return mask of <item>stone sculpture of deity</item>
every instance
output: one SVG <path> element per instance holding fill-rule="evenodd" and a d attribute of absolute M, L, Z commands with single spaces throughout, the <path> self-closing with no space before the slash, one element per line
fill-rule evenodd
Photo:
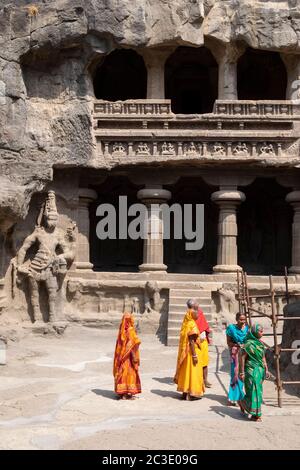
<path fill-rule="evenodd" d="M 55 321 L 57 317 L 56 306 L 56 301 L 62 280 L 68 269 L 75 257 L 75 230 L 76 224 L 71 221 L 69 226 L 65 232 L 57 227 L 58 219 L 58 214 L 56 206 L 56 199 L 54 191 L 49 191 L 38 218 L 37 224 L 32 234 L 27 237 L 24 242 L 18 253 L 16 263 L 18 278 L 25 277 L 27 288 L 29 292 L 30 299 L 33 312 L 33 320 L 35 321 L 41 317 L 39 302 L 39 290 L 41 282 L 45 285 L 48 295 L 49 317 L 49 322 Z M 29 259 L 27 260 L 27 254 L 29 254 Z"/>

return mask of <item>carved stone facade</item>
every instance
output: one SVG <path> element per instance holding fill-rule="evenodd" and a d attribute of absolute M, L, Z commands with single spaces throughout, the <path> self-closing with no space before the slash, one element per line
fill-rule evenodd
<path fill-rule="evenodd" d="M 38 14 L 29 18 L 26 6 L 5 5 L 0 11 L 2 52 L 0 62 L 1 141 L 0 150 L 0 312 L 2 321 L 65 320 L 116 326 L 124 310 L 132 311 L 139 320 L 140 328 L 167 336 L 169 344 L 176 344 L 186 298 L 198 295 L 213 326 L 232 319 L 237 307 L 233 287 L 238 269 L 247 269 L 257 308 L 268 309 L 268 305 L 258 295 L 264 291 L 268 274 L 273 273 L 277 290 L 284 288 L 283 267 L 289 267 L 289 281 L 294 291 L 300 293 L 300 192 L 299 173 L 300 111 L 299 96 L 300 84 L 299 8 L 295 2 L 199 1 L 168 0 L 161 2 L 122 1 L 88 2 L 79 7 L 69 0 L 62 2 L 37 2 Z M 142 240 L 113 239 L 100 241 L 96 236 L 97 208 L 102 203 L 116 205 L 123 194 L 130 204 L 143 203 L 147 210 L 147 236 Z M 161 206 L 161 204 L 205 204 L 204 247 L 196 252 L 185 250 L 184 239 L 177 239 L 173 232 L 167 241 Z M 154 237 L 150 227 L 155 221 L 157 229 Z M 133 21 L 132 10 L 141 12 Z"/>

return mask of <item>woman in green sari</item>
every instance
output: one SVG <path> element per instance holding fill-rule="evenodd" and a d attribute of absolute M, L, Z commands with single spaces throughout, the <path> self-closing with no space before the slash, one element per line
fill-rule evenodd
<path fill-rule="evenodd" d="M 265 347 L 260 338 L 263 336 L 263 327 L 258 324 L 254 324 L 251 328 L 246 338 L 243 348 L 243 352 L 241 356 L 239 378 L 244 381 L 246 395 L 239 403 L 242 412 L 245 412 L 251 415 L 251 420 L 256 421 L 261 421 L 261 407 L 263 395 L 263 380 L 269 375 L 265 355 Z"/>

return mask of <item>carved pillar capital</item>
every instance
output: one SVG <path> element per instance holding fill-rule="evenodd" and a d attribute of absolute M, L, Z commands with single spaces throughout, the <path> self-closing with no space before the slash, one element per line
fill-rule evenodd
<path fill-rule="evenodd" d="M 88 188 L 79 188 L 78 194 L 79 196 L 79 201 L 83 204 L 89 204 L 93 201 L 97 199 L 97 195 L 96 191 L 93 190 Z"/>
<path fill-rule="evenodd" d="M 242 202 L 245 201 L 246 198 L 244 193 L 233 188 L 229 188 L 227 189 L 222 189 L 213 193 L 212 192 L 211 199 L 212 201 L 221 206 L 222 206 L 226 203 L 228 203 L 232 204 L 236 206 Z"/>
<path fill-rule="evenodd" d="M 232 43 L 225 44 L 220 42 L 214 41 L 209 41 L 208 46 L 214 56 L 216 60 L 219 64 L 223 62 L 229 63 L 236 64 L 238 60 L 244 53 L 246 49 L 246 46 L 240 44 Z"/>
<path fill-rule="evenodd" d="M 300 190 L 296 190 L 287 194 L 286 199 L 287 202 L 292 204 L 294 207 L 298 207 L 299 204 L 300 206 Z"/>
<path fill-rule="evenodd" d="M 161 204 L 167 201 L 171 198 L 171 192 L 165 189 L 161 188 L 161 186 L 157 184 L 157 187 L 147 187 L 144 189 L 139 190 L 137 194 L 137 198 L 147 205 L 148 204 Z"/>

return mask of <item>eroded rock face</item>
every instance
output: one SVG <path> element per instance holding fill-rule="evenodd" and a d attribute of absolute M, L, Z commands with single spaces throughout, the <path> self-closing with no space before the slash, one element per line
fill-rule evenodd
<path fill-rule="evenodd" d="M 18 220 L 24 217 L 32 194 L 42 189 L 51 178 L 53 166 L 86 166 L 93 165 L 94 144 L 91 129 L 91 116 L 93 92 L 89 67 L 99 55 L 108 53 L 117 46 L 139 48 L 167 45 L 172 46 L 184 45 L 201 46 L 206 38 L 228 43 L 240 42 L 255 48 L 300 52 L 300 9 L 298 0 L 279 1 L 231 0 L 117 0 L 40 0 L 33 1 L 19 0 L 10 2 L 0 0 L 0 123 L 1 129 L 0 152 L 0 168 L 2 181 L 0 199 L 0 229 L 5 232 Z M 6 190 L 12 181 L 15 187 Z"/>

